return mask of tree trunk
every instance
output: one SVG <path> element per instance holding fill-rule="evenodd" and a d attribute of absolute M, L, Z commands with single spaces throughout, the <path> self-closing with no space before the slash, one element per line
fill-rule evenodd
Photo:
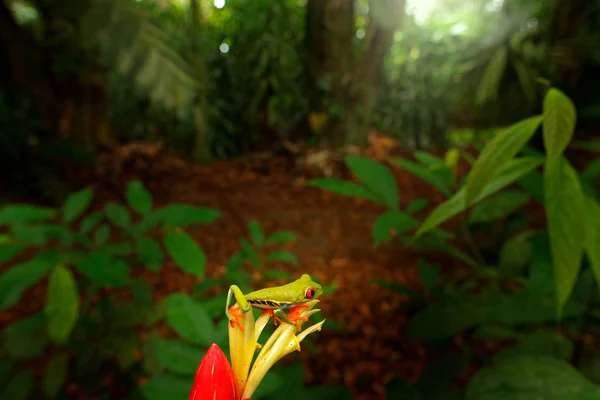
<path fill-rule="evenodd" d="M 306 45 L 310 54 L 308 69 L 317 93 L 321 93 L 322 103 L 318 105 L 328 113 L 329 121 L 326 130 L 328 138 L 334 146 L 353 145 L 362 147 L 368 145 L 368 136 L 372 115 L 377 103 L 380 87 L 380 80 L 385 56 L 392 46 L 395 32 L 399 29 L 404 16 L 404 0 L 374 0 L 370 2 L 369 21 L 365 35 L 357 49 L 355 42 L 355 0 L 308 0 L 307 7 Z"/>

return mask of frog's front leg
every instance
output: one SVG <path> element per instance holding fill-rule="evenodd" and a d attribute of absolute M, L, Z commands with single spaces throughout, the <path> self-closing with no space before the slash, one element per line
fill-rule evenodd
<path fill-rule="evenodd" d="M 283 322 L 296 326 L 298 331 L 302 330 L 300 322 L 304 322 L 308 320 L 308 317 L 305 317 L 300 314 L 302 310 L 308 308 L 308 306 L 302 305 L 296 305 L 291 307 L 288 305 L 277 309 L 273 311 L 274 319 L 278 319 L 280 323 Z M 287 315 L 284 311 L 284 309 L 290 309 L 290 311 Z"/>
<path fill-rule="evenodd" d="M 237 285 L 231 285 L 229 289 L 227 299 L 225 312 L 230 322 L 231 326 L 238 326 L 242 332 L 244 332 L 244 328 L 239 320 L 246 317 L 246 313 L 250 311 L 252 308 L 245 298 L 245 297 Z M 237 306 L 233 305 L 237 302 Z"/>

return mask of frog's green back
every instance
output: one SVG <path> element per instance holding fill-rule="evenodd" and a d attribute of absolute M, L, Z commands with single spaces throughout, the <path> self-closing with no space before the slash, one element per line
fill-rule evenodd
<path fill-rule="evenodd" d="M 289 283 L 281 286 L 266 288 L 255 291 L 245 295 L 246 300 L 250 302 L 254 306 L 264 308 L 276 308 L 282 305 L 299 303 L 309 301 L 316 298 L 322 293 L 322 289 L 321 285 L 313 281 L 309 274 L 303 274 L 300 278 L 295 281 Z M 315 294 L 310 298 L 306 298 L 306 290 L 311 287 L 315 289 Z M 261 303 L 256 302 L 261 301 Z"/>

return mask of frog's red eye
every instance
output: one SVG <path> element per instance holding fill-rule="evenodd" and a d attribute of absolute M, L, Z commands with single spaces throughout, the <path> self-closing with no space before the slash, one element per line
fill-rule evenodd
<path fill-rule="evenodd" d="M 306 289 L 305 296 L 308 299 L 312 299 L 314 297 L 315 293 L 315 289 L 313 287 L 309 287 Z"/>

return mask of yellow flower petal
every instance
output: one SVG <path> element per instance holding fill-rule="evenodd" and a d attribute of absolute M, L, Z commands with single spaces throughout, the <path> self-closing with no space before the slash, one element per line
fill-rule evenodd
<path fill-rule="evenodd" d="M 229 325 L 228 331 L 229 335 L 230 355 L 232 368 L 236 377 L 239 390 L 243 391 L 247 381 L 248 374 L 257 345 L 255 338 L 255 318 L 252 310 L 245 314 L 245 318 L 241 319 L 244 332 L 242 332 L 238 326 Z"/>

